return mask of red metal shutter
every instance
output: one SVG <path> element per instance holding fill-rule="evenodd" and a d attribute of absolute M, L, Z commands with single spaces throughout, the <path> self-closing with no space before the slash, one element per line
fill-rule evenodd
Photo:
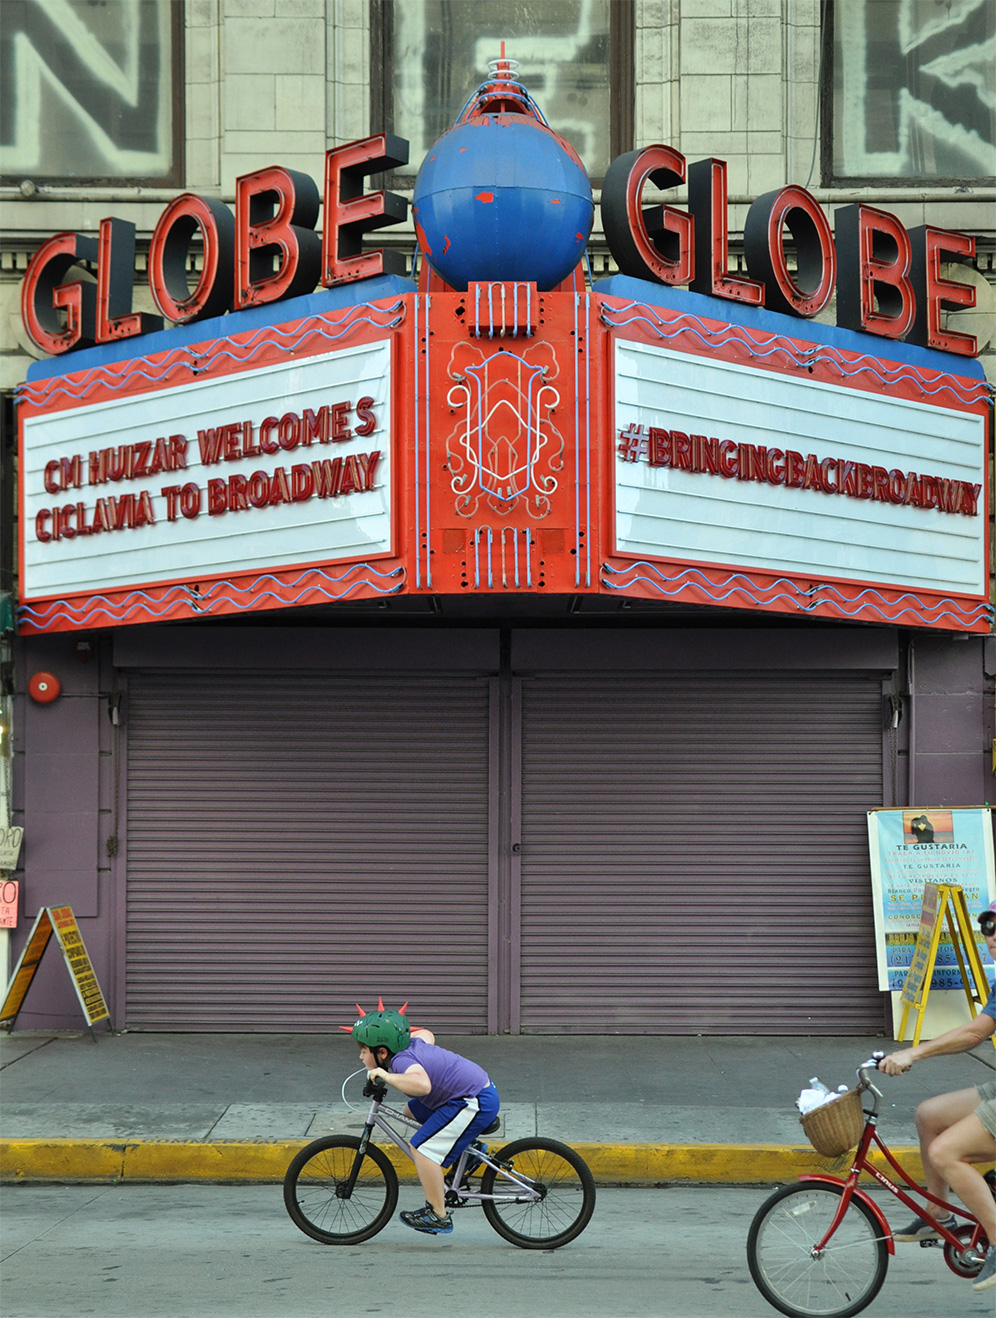
<path fill-rule="evenodd" d="M 803 672 L 611 673 L 542 673 L 523 681 L 521 881 L 521 1029 L 531 1033 L 592 1032 L 750 1034 L 879 1032 L 884 1008 L 876 983 L 865 813 L 882 802 L 881 686 L 879 674 Z"/>
<path fill-rule="evenodd" d="M 487 682 L 462 674 L 359 676 L 334 672 L 132 672 L 128 710 L 127 867 L 127 1021 L 135 1029 L 330 1031 L 355 1019 L 354 1003 L 400 1005 L 407 997 L 425 1022 L 456 1032 L 484 1031 L 487 1022 L 488 696 Z"/>

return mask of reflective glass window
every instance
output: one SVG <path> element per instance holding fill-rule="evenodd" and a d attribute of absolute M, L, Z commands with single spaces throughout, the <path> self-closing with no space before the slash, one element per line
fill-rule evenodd
<path fill-rule="evenodd" d="M 832 178 L 874 180 L 932 178 L 950 180 L 989 178 L 996 173 L 996 6 L 991 0 L 836 0 L 833 6 L 832 139 Z"/>
<path fill-rule="evenodd" d="M 0 173 L 8 180 L 108 181 L 119 180 L 167 184 L 180 183 L 180 147 L 175 130 L 182 75 L 182 4 L 165 0 L 1 0 L 0 5 Z"/>
<path fill-rule="evenodd" d="M 528 89 L 552 128 L 575 147 L 593 177 L 602 177 L 612 156 L 629 145 L 632 92 L 631 75 L 626 71 L 631 60 L 631 5 L 604 0 L 487 0 L 384 0 L 374 9 L 381 26 L 374 59 L 374 120 L 411 142 L 410 163 L 405 171 L 413 177 L 430 145 L 453 124 L 471 94 L 488 75 L 489 62 L 499 56 L 503 41 L 507 57 L 518 62 L 518 77 Z"/>

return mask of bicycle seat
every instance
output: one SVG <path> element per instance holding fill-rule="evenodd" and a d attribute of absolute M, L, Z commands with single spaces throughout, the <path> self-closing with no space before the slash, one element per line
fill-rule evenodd
<path fill-rule="evenodd" d="M 500 1126 L 500 1117 L 496 1117 L 483 1131 L 479 1132 L 479 1136 L 485 1136 L 493 1134 L 499 1130 Z"/>

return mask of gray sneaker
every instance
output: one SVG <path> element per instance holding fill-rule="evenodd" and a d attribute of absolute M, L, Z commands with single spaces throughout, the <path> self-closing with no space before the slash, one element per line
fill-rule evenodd
<path fill-rule="evenodd" d="M 895 1241 L 906 1243 L 941 1239 L 937 1224 L 934 1220 L 916 1216 L 905 1229 L 892 1232 Z M 941 1220 L 941 1225 L 952 1231 L 958 1224 L 957 1220 L 952 1214 Z"/>
<path fill-rule="evenodd" d="M 427 1202 L 422 1209 L 400 1213 L 399 1217 L 402 1223 L 422 1233 L 435 1235 L 452 1233 L 453 1229 L 452 1217 L 448 1214 L 440 1218 Z"/>
<path fill-rule="evenodd" d="M 982 1269 L 973 1281 L 972 1286 L 974 1290 L 979 1291 L 985 1290 L 996 1285 L 996 1245 L 990 1245 L 986 1253 Z"/>

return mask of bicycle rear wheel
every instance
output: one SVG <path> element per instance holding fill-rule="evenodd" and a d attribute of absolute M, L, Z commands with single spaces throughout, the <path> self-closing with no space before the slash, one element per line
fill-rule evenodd
<path fill-rule="evenodd" d="M 843 1187 L 832 1182 L 805 1182 L 780 1188 L 757 1210 L 747 1240 L 747 1257 L 752 1278 L 766 1301 L 791 1318 L 848 1318 L 864 1309 L 875 1298 L 885 1279 L 889 1256 L 881 1225 L 866 1204 L 853 1197 L 840 1224 L 819 1258 L 812 1255 L 813 1247 L 825 1236 L 839 1207 Z"/>
<path fill-rule="evenodd" d="M 284 1203 L 292 1221 L 304 1233 L 325 1244 L 356 1244 L 368 1239 L 381 1230 L 391 1218 L 398 1201 L 398 1181 L 396 1172 L 384 1152 L 372 1142 L 368 1144 L 351 1193 L 344 1197 L 360 1145 L 360 1139 L 348 1135 L 317 1139 L 299 1152 L 290 1164 L 284 1180 Z"/>
<path fill-rule="evenodd" d="M 481 1201 L 489 1224 L 506 1240 L 525 1249 L 549 1249 L 558 1248 L 576 1238 L 589 1222 L 595 1206 L 595 1185 L 590 1169 L 575 1151 L 558 1141 L 523 1139 L 507 1145 L 495 1155 L 497 1161 L 508 1164 L 539 1193 L 539 1198 L 523 1201 L 521 1188 L 500 1170 L 489 1166 L 482 1176 L 481 1192 L 496 1198 Z"/>

